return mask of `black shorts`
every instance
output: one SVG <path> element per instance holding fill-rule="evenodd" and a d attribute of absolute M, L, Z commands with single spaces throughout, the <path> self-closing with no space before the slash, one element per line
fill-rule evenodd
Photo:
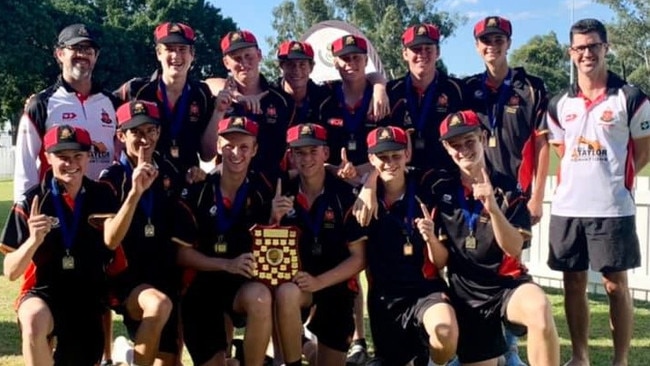
<path fill-rule="evenodd" d="M 160 338 L 158 351 L 166 353 L 175 354 L 175 355 L 179 353 L 178 340 L 178 315 L 179 313 L 177 301 L 172 300 L 173 304 L 173 307 L 167 322 L 163 328 Z M 140 327 L 141 321 L 132 319 L 125 310 L 120 313 L 123 315 L 123 322 L 131 340 L 134 340 L 136 336 L 138 328 Z"/>
<path fill-rule="evenodd" d="M 56 300 L 47 293 L 39 291 L 30 291 L 20 299 L 20 303 L 30 297 L 39 297 L 47 304 L 52 314 L 54 322 L 54 329 L 51 335 L 56 337 L 56 346 L 54 354 L 54 361 L 56 365 L 95 365 L 101 360 L 104 341 L 102 318 L 105 309 L 100 302 L 84 305 L 72 298 Z"/>
<path fill-rule="evenodd" d="M 318 342 L 332 349 L 346 353 L 349 348 L 354 331 L 354 322 L 353 313 L 355 293 L 344 288 L 338 287 L 321 290 L 314 294 L 313 303 L 316 307 L 315 311 L 307 327 L 311 332 L 317 336 Z"/>
<path fill-rule="evenodd" d="M 620 272 L 640 266 L 640 248 L 636 230 L 635 216 L 598 218 L 579 218 L 565 217 L 552 215 L 550 219 L 550 248 L 548 260 L 548 264 L 551 269 L 565 272 L 584 271 L 588 270 L 590 265 L 593 270 L 602 273 Z"/>
<path fill-rule="evenodd" d="M 439 303 L 448 303 L 447 295 L 442 292 L 435 292 L 422 297 L 401 297 L 397 298 L 374 294 L 372 288 L 368 294 L 368 309 L 371 332 L 375 350 L 375 356 L 382 359 L 386 365 L 404 365 L 417 356 L 428 350 L 428 338 L 423 323 L 424 314 L 427 309 Z"/>
<path fill-rule="evenodd" d="M 504 289 L 500 297 L 491 301 L 480 307 L 470 307 L 466 301 L 455 299 L 452 295 L 452 303 L 455 311 L 459 329 L 459 335 L 457 353 L 460 363 L 472 363 L 495 358 L 505 353 L 507 349 L 504 333 L 504 327 L 516 336 L 522 336 L 526 334 L 526 327 L 507 321 L 507 306 L 510 299 L 517 287 Z M 523 284 L 528 282 L 521 282 Z"/>
<path fill-rule="evenodd" d="M 183 297 L 181 304 L 181 320 L 183 328 L 183 338 L 194 364 L 203 364 L 217 353 L 227 349 L 227 340 L 225 326 L 224 314 L 230 314 L 234 324 L 237 328 L 245 325 L 245 318 L 243 314 L 234 313 L 233 302 L 238 290 L 247 280 L 237 278 L 233 280 L 233 276 L 209 276 L 201 278 L 197 276 Z"/>

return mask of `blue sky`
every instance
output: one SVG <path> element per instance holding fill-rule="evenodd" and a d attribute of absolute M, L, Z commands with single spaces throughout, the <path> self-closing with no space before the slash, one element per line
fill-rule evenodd
<path fill-rule="evenodd" d="M 589 0 L 440 0 L 439 9 L 457 12 L 468 17 L 468 23 L 457 29 L 455 35 L 443 41 L 441 46 L 442 58 L 450 71 L 458 75 L 473 74 L 482 70 L 482 63 L 475 51 L 472 30 L 475 23 L 482 18 L 491 15 L 499 15 L 508 18 L 513 24 L 513 42 L 511 51 L 524 44 L 535 35 L 547 34 L 551 31 L 555 31 L 561 43 L 568 43 L 568 30 L 571 24 L 571 10 L 572 6 L 574 20 L 591 17 L 607 22 L 614 20 L 614 14 L 609 8 Z M 240 28 L 252 31 L 256 36 L 265 56 L 269 53 L 269 45 L 263 40 L 267 37 L 276 35 L 271 25 L 273 8 L 283 0 L 251 0 L 235 1 L 211 0 L 216 7 L 221 8 L 222 14 L 233 19 Z"/>

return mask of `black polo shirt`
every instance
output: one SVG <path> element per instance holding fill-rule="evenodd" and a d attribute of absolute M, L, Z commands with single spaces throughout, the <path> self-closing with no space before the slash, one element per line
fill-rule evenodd
<path fill-rule="evenodd" d="M 412 85 L 409 74 L 403 77 L 389 82 L 387 88 L 391 109 L 390 115 L 381 122 L 385 125 L 394 125 L 411 132 L 412 152 L 411 165 L 421 169 L 448 169 L 455 170 L 456 166 L 440 142 L 439 127 L 443 119 L 450 113 L 456 112 L 462 109 L 463 103 L 462 85 L 460 80 L 448 76 L 438 71 L 434 80 L 425 90 L 416 90 Z"/>
<path fill-rule="evenodd" d="M 506 86 L 506 82 L 498 89 L 486 85 L 486 78 L 485 73 L 476 74 L 463 80 L 464 84 L 467 107 L 477 113 L 489 137 L 493 132 L 496 139 L 496 146 L 486 146 L 486 155 L 495 168 L 501 172 L 517 179 L 523 191 L 529 194 L 536 169 L 535 152 L 535 136 L 548 132 L 544 119 L 548 102 L 546 90 L 543 81 L 539 78 L 527 74 L 522 67 L 510 68 L 511 87 Z M 496 125 L 493 130 L 489 116 L 493 116 Z"/>
<path fill-rule="evenodd" d="M 310 79 L 307 85 L 307 93 L 305 98 L 298 105 L 291 95 L 285 92 L 282 85 L 283 79 L 279 77 L 272 86 L 272 87 L 282 94 L 287 102 L 289 113 L 290 111 L 289 127 L 304 123 L 318 123 L 318 113 L 321 103 L 329 96 L 331 91 L 329 87 L 325 85 L 320 85 L 315 83 Z"/>
<path fill-rule="evenodd" d="M 300 228 L 299 251 L 301 270 L 307 272 L 313 276 L 319 275 L 337 266 L 350 256 L 348 244 L 359 240 L 363 237 L 363 233 L 355 218 L 351 214 L 350 209 L 356 198 L 350 185 L 328 173 L 327 172 L 322 194 L 308 207 L 307 199 L 300 191 L 299 186 L 300 180 L 298 176 L 285 185 L 287 191 L 282 194 L 295 197 L 294 204 L 295 211 L 290 215 L 285 215 L 281 222 L 282 225 L 292 225 Z"/>
<path fill-rule="evenodd" d="M 376 294 L 384 294 L 392 297 L 411 296 L 423 296 L 433 292 L 442 291 L 446 288 L 444 281 L 440 278 L 434 265 L 429 259 L 427 245 L 415 225 L 415 219 L 423 216 L 415 196 L 419 197 L 427 206 L 431 207 L 431 194 L 426 189 L 429 175 L 424 173 L 420 170 L 409 170 L 406 176 L 406 191 L 402 198 L 387 206 L 383 199 L 383 184 L 378 180 L 377 198 L 379 203 L 378 214 L 378 219 L 373 219 L 366 229 L 368 238 L 366 252 L 366 267 L 371 291 Z M 410 243 L 410 249 L 404 247 Z"/>
<path fill-rule="evenodd" d="M 341 80 L 326 84 L 330 91 L 329 96 L 319 105 L 318 120 L 327 129 L 328 143 L 331 152 L 328 163 L 339 166 L 341 162 L 340 155 L 341 149 L 345 147 L 347 151 L 347 158 L 353 165 L 360 165 L 368 162 L 366 138 L 367 134 L 379 125 L 366 117 L 372 102 L 373 86 L 367 81 L 363 99 L 352 109 L 346 107 Z"/>
<path fill-rule="evenodd" d="M 188 80 L 185 87 L 186 91 L 177 101 L 172 112 L 165 104 L 166 97 L 162 91 L 161 79 L 156 73 L 150 79 L 144 78 L 135 78 L 128 81 L 113 93 L 123 101 L 142 100 L 156 103 L 160 111 L 161 123 L 161 134 L 156 149 L 162 156 L 172 162 L 179 172 L 186 172 L 191 166 L 199 166 L 200 159 L 199 155 L 202 144 L 201 140 L 207 126 L 214 112 L 214 101 L 209 87 L 202 81 Z"/>
<path fill-rule="evenodd" d="M 463 187 L 458 173 L 438 172 L 430 188 L 436 203 L 435 225 L 439 239 L 449 250 L 448 270 L 450 287 L 455 295 L 472 303 L 477 306 L 492 299 L 502 290 L 514 281 L 529 281 L 527 270 L 519 260 L 506 255 L 496 241 L 489 216 L 479 201 L 474 199 L 471 193 Z M 517 187 L 517 182 L 503 173 L 491 169 L 490 179 L 494 188 L 497 202 L 509 222 L 527 237 L 531 235 L 530 215 L 527 208 L 525 197 Z M 469 218 L 472 214 L 476 215 L 476 226 L 474 230 L 475 243 L 467 244 L 466 239 L 470 233 Z"/>
<path fill-rule="evenodd" d="M 245 253 L 251 252 L 253 240 L 249 230 L 255 224 L 268 224 L 272 192 L 271 188 L 262 183 L 256 175 L 252 174 L 245 181 L 238 191 L 241 196 L 240 200 L 231 201 L 221 196 L 219 189 L 221 173 L 217 171 L 208 175 L 205 181 L 192 186 L 182 198 L 181 208 L 174 219 L 172 236 L 172 240 L 182 245 L 192 245 L 196 250 L 209 257 L 217 257 L 231 259 Z M 215 273 L 199 272 L 196 277 L 214 278 Z"/>
<path fill-rule="evenodd" d="M 58 218 L 35 253 L 31 262 L 25 273 L 20 295 L 30 292 L 35 293 L 47 300 L 56 303 L 69 303 L 73 301 L 77 304 L 84 304 L 88 306 L 101 306 L 106 294 L 104 267 L 112 257 L 112 252 L 104 244 L 103 227 L 91 225 L 91 220 L 94 224 L 103 225 L 102 219 L 112 217 L 117 211 L 117 204 L 110 186 L 96 182 L 84 177 L 81 189 L 74 204 L 75 209 L 79 209 L 77 227 L 70 246 L 69 253 L 74 261 L 74 269 L 63 269 L 63 259 L 67 255 L 63 237 L 63 224 L 71 231 L 74 226 L 73 211 L 67 202 L 62 187 L 57 185 L 58 195 L 54 195 L 52 185 L 53 177 L 50 169 L 40 184 L 32 187 L 25 193 L 26 199 L 13 205 L 2 234 L 0 248 L 5 253 L 11 252 L 19 248 L 30 236 L 28 221 L 32 202 L 35 196 L 39 196 L 40 212 L 53 218 Z M 58 217 L 54 199 L 61 203 L 63 218 Z"/>
<path fill-rule="evenodd" d="M 115 283 L 128 287 L 140 284 L 147 283 L 166 292 L 171 291 L 177 286 L 176 281 L 180 278 L 176 270 L 176 253 L 177 247 L 170 241 L 171 235 L 171 229 L 174 219 L 172 213 L 184 182 L 183 176 L 178 172 L 170 161 L 163 158 L 159 153 L 154 153 L 154 163 L 158 169 L 158 176 L 151 186 L 142 196 L 135 211 L 130 225 L 122 244 L 128 265 L 125 271 L 111 280 Z M 132 176 L 133 168 L 123 153 L 119 162 L 115 162 L 101 174 L 100 181 L 110 184 L 116 192 L 116 196 L 120 203 L 123 203 L 132 187 Z M 150 224 L 154 227 L 153 236 L 146 235 L 145 228 Z"/>
<path fill-rule="evenodd" d="M 260 86 L 262 91 L 268 91 L 267 95 L 260 100 L 261 106 L 262 114 L 254 114 L 250 111 L 246 110 L 244 105 L 234 103 L 229 111 L 227 111 L 226 116 L 234 115 L 247 117 L 258 123 L 259 127 L 257 136 L 258 150 L 256 155 L 251 162 L 251 171 L 263 173 L 270 182 L 274 182 L 279 175 L 281 162 L 285 154 L 286 148 L 286 133 L 290 124 L 291 112 L 286 97 L 276 88 L 272 87 L 264 77 L 260 75 Z"/>

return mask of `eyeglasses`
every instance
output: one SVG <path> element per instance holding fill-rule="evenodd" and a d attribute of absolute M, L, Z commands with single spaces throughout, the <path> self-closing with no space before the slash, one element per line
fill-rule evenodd
<path fill-rule="evenodd" d="M 90 45 L 80 44 L 75 44 L 77 45 L 73 45 L 65 46 L 64 48 L 74 52 L 77 53 L 89 54 L 93 54 L 96 52 L 96 48 L 94 46 Z"/>
<path fill-rule="evenodd" d="M 588 49 L 590 53 L 594 53 L 599 51 L 602 47 L 607 45 L 608 44 L 603 42 L 599 42 L 597 43 L 593 43 L 585 45 L 577 46 L 572 46 L 571 45 L 570 50 L 577 53 L 581 55 L 585 53 L 587 49 Z"/>

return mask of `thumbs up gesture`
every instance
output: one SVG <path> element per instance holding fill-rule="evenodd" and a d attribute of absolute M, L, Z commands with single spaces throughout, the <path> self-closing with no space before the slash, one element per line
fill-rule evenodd
<path fill-rule="evenodd" d="M 272 208 L 271 217 L 272 223 L 279 224 L 284 216 L 288 213 L 293 210 L 294 197 L 290 196 L 282 196 L 282 182 L 281 178 L 278 178 L 277 182 L 275 195 L 272 201 Z"/>
<path fill-rule="evenodd" d="M 356 177 L 357 173 L 356 169 L 352 163 L 348 161 L 346 148 L 341 148 L 341 162 L 338 169 L 337 174 L 340 178 L 345 179 L 352 179 Z"/>

